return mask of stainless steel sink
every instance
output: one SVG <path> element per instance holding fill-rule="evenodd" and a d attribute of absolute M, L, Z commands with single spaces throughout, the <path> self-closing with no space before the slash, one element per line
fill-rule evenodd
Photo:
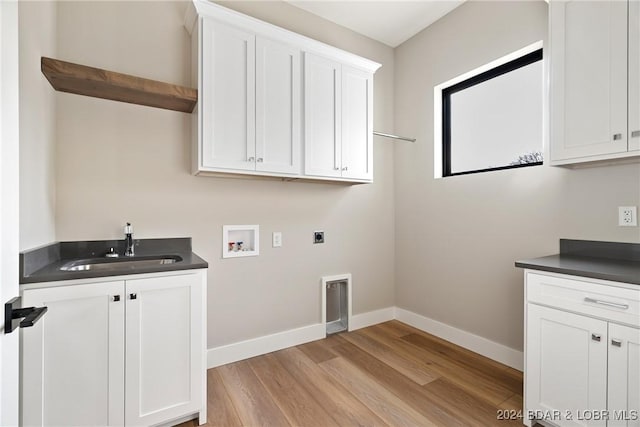
<path fill-rule="evenodd" d="M 164 255 L 160 256 L 147 256 L 131 258 L 97 258 L 74 260 L 66 263 L 60 267 L 60 271 L 101 271 L 140 268 L 150 267 L 168 264 L 173 264 L 182 261 L 182 257 L 175 255 Z"/>

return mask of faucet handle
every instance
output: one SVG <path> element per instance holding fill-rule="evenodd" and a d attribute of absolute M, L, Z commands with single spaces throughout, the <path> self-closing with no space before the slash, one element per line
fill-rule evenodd
<path fill-rule="evenodd" d="M 118 252 L 117 254 L 112 246 L 109 251 L 105 254 L 105 257 L 111 258 L 115 258 L 119 257 Z"/>
<path fill-rule="evenodd" d="M 124 228 L 124 234 L 133 234 L 133 225 L 132 227 L 131 223 L 127 222 L 125 227 Z"/>

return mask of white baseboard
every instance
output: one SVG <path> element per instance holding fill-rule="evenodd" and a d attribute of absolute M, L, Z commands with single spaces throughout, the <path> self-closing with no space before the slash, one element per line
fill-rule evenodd
<path fill-rule="evenodd" d="M 395 311 L 397 320 L 460 346 L 521 371 L 523 370 L 524 362 L 524 356 L 522 352 L 503 345 L 471 333 L 401 308 L 396 307 Z"/>
<path fill-rule="evenodd" d="M 389 307 L 356 315 L 352 315 L 351 321 L 349 325 L 349 330 L 355 330 L 363 328 L 388 321 L 395 319 L 395 307 Z"/>
<path fill-rule="evenodd" d="M 214 348 L 208 349 L 207 354 L 207 365 L 209 369 L 226 364 L 246 359 L 312 341 L 324 338 L 326 335 L 325 325 L 321 324 L 315 324 L 308 326 L 281 332 L 235 343 Z"/>
<path fill-rule="evenodd" d="M 385 308 L 352 316 L 349 330 L 354 330 L 396 319 L 409 325 L 514 368 L 522 371 L 524 362 L 523 352 L 518 351 L 474 334 L 398 307 Z M 324 338 L 326 334 L 325 324 L 319 323 L 299 328 L 285 331 L 214 348 L 208 349 L 207 354 L 207 367 L 211 368 L 238 361 Z"/>

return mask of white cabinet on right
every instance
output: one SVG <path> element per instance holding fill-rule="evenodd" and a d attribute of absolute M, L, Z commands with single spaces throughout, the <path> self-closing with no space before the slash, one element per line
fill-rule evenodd
<path fill-rule="evenodd" d="M 551 164 L 560 165 L 640 156 L 640 58 L 640 6 L 637 1 L 612 1 L 560 0 L 550 2 L 550 144 Z"/>
<path fill-rule="evenodd" d="M 525 385 L 524 414 L 525 424 L 530 426 L 539 421 L 545 425 L 563 426 L 640 427 L 640 290 L 638 286 L 550 273 L 543 273 L 526 270 L 525 275 L 526 294 Z"/>
<path fill-rule="evenodd" d="M 609 348 L 608 359 L 608 409 L 615 414 L 626 414 L 628 418 L 635 418 L 635 420 L 611 420 L 607 426 L 624 427 L 640 427 L 640 329 L 609 323 L 609 339 L 611 344 Z"/>
<path fill-rule="evenodd" d="M 356 180 L 371 181 L 373 177 L 372 158 L 372 110 L 373 74 L 317 55 L 305 53 L 305 84 L 304 88 L 305 110 L 305 175 L 310 176 L 345 178 Z"/>

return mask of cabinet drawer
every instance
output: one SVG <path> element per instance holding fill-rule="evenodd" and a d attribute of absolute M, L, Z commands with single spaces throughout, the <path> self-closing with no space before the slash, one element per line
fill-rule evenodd
<path fill-rule="evenodd" d="M 640 328 L 640 287 L 636 290 L 622 288 L 580 280 L 579 278 L 551 276 L 537 273 L 528 272 L 526 276 L 526 297 L 528 302 L 545 305 L 592 316 Z"/>

